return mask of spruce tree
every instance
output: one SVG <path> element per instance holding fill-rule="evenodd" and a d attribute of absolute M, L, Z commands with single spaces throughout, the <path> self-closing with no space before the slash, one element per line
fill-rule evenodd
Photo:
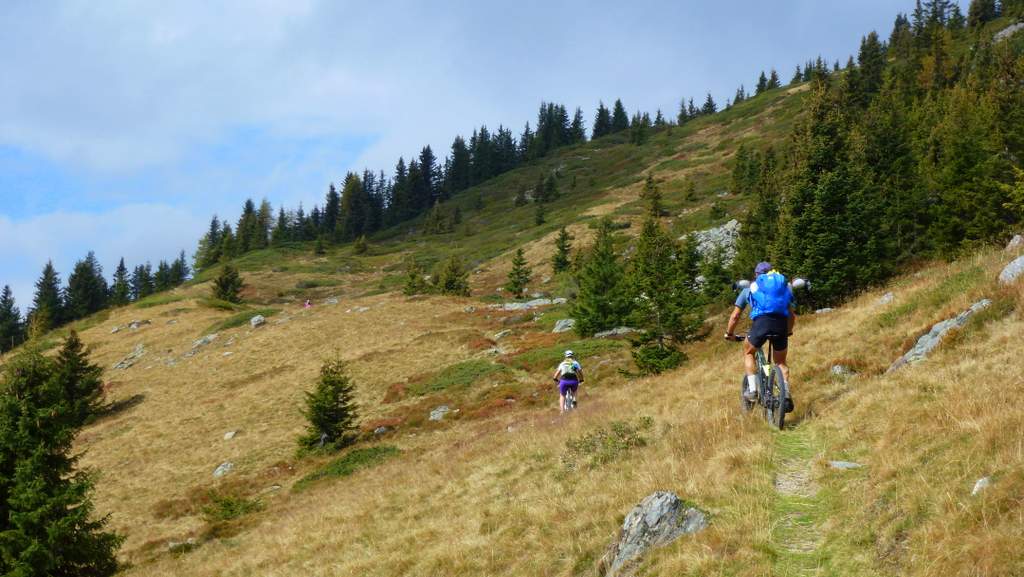
<path fill-rule="evenodd" d="M 130 281 L 127 269 L 124 262 L 124 258 L 122 257 L 114 274 L 110 292 L 110 306 L 122 306 L 129 303 L 131 299 L 131 290 Z"/>
<path fill-rule="evenodd" d="M 90 474 L 76 470 L 77 458 L 72 452 L 74 439 L 81 427 L 80 405 L 68 399 L 68 392 L 76 390 L 79 384 L 68 380 L 79 378 L 94 379 L 98 373 L 83 357 L 76 357 L 76 367 L 68 367 L 63 353 L 55 361 L 31 350 L 4 366 L 0 398 L 0 532 L 0 571 L 6 575 L 86 575 L 99 577 L 113 575 L 117 570 L 116 552 L 123 540 L 118 534 L 105 531 L 109 517 L 95 518 L 91 497 L 93 482 Z"/>
<path fill-rule="evenodd" d="M 803 74 L 799 63 L 796 67 L 794 75 L 790 81 L 790 85 L 795 85 L 803 82 Z"/>
<path fill-rule="evenodd" d="M 525 206 L 528 202 L 527 193 L 525 187 L 520 187 L 513 201 L 514 207 L 518 207 Z"/>
<path fill-rule="evenodd" d="M 613 108 L 611 120 L 611 132 L 613 133 L 622 131 L 629 128 L 629 118 L 620 99 L 616 99 Z"/>
<path fill-rule="evenodd" d="M 632 309 L 629 319 L 632 325 L 642 329 L 641 337 L 634 342 L 633 358 L 641 372 L 647 374 L 658 373 L 679 365 L 684 358 L 677 346 L 692 339 L 703 321 L 699 313 L 699 300 L 689 287 L 693 284 L 693 278 L 683 278 L 680 266 L 680 249 L 654 217 L 648 217 L 638 240 L 629 275 Z"/>
<path fill-rule="evenodd" d="M 755 92 L 755 96 L 763 93 L 767 89 L 768 85 L 768 79 L 764 71 L 761 71 L 756 87 Z"/>
<path fill-rule="evenodd" d="M 406 267 L 405 280 L 403 288 L 403 293 L 407 296 L 412 296 L 429 292 L 430 287 L 425 279 L 425 272 L 414 259 L 410 257 L 406 263 Z"/>
<path fill-rule="evenodd" d="M 560 230 L 555 242 L 555 253 L 552 259 L 552 268 L 554 273 L 558 273 L 563 272 L 569 269 L 571 264 L 571 251 L 573 238 L 564 226 Z"/>
<path fill-rule="evenodd" d="M 529 282 L 531 278 L 532 272 L 525 258 L 523 249 L 519 247 L 513 257 L 512 266 L 508 274 L 508 280 L 504 288 L 516 298 L 522 298 Z"/>
<path fill-rule="evenodd" d="M 244 285 L 243 281 L 237 269 L 233 266 L 229 264 L 225 264 L 213 284 L 212 291 L 214 298 L 222 300 L 231 303 L 241 303 L 241 298 L 240 293 Z"/>
<path fill-rule="evenodd" d="M 595 118 L 592 135 L 593 140 L 611 133 L 612 130 L 611 115 L 609 111 L 603 104 L 604 103 L 600 101 Z"/>
<path fill-rule="evenodd" d="M 657 218 L 663 215 L 664 209 L 662 203 L 662 195 L 652 175 L 648 174 L 643 188 L 641 194 L 641 199 L 647 203 L 647 209 L 649 216 Z"/>
<path fill-rule="evenodd" d="M 326 249 L 323 235 L 321 235 L 316 238 L 314 245 L 314 256 L 322 256 L 326 254 Z"/>
<path fill-rule="evenodd" d="M 579 291 L 572 307 L 572 314 L 576 321 L 576 331 L 583 336 L 591 336 L 595 333 L 621 326 L 625 321 L 629 311 L 625 273 L 614 248 L 615 237 L 611 220 L 606 218 L 600 222 L 596 238 L 579 271 L 577 278 Z"/>
<path fill-rule="evenodd" d="M 9 286 L 5 285 L 0 293 L 0 354 L 11 350 L 18 345 L 24 340 L 24 329 L 19 309 L 16 305 L 13 293 Z"/>
<path fill-rule="evenodd" d="M 155 289 L 151 271 L 151 265 L 148 263 L 144 265 L 139 265 L 134 268 L 130 282 L 131 290 L 132 300 L 139 300 L 153 293 Z"/>
<path fill-rule="evenodd" d="M 586 138 L 586 129 L 581 108 L 577 107 L 575 111 L 570 129 L 571 138 L 570 142 L 574 144 L 578 143 L 585 142 Z"/>
<path fill-rule="evenodd" d="M 453 255 L 438 265 L 432 278 L 434 288 L 439 294 L 458 296 L 469 296 L 470 290 L 468 279 L 468 272 L 459 258 Z"/>
<path fill-rule="evenodd" d="M 341 198 L 332 182 L 326 195 L 324 207 L 321 216 L 321 231 L 328 238 L 333 238 L 339 219 Z"/>
<path fill-rule="evenodd" d="M 308 421 L 305 433 L 298 440 L 301 449 L 327 448 L 336 449 L 342 448 L 354 442 L 357 438 L 358 410 L 355 401 L 355 386 L 347 373 L 345 364 L 340 358 L 327 361 L 321 367 L 319 378 L 314 389 L 306 393 L 304 415 Z"/>
<path fill-rule="evenodd" d="M 687 101 L 685 98 L 680 101 L 680 107 L 679 111 L 677 115 L 677 124 L 681 126 L 687 123 L 691 118 L 689 110 L 687 106 Z"/>
<path fill-rule="evenodd" d="M 780 79 L 776 70 L 772 69 L 766 86 L 767 90 L 775 89 L 781 87 Z"/>
<path fill-rule="evenodd" d="M 31 311 L 29 314 L 34 336 L 38 336 L 63 323 L 65 319 L 59 276 L 53 266 L 52 261 L 48 261 L 44 268 L 41 276 L 35 284 L 36 290 Z"/>
<path fill-rule="evenodd" d="M 701 109 L 701 115 L 711 115 L 716 113 L 718 108 L 711 94 L 708 93 L 705 101 Z"/>
<path fill-rule="evenodd" d="M 539 226 L 546 222 L 546 218 L 545 213 L 546 212 L 544 203 L 540 202 L 535 203 L 534 218 L 534 225 Z"/>

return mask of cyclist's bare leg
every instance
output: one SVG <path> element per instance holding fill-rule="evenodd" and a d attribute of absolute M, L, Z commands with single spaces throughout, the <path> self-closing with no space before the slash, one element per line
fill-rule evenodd
<path fill-rule="evenodd" d="M 564 412 L 565 410 L 565 396 L 564 394 L 560 394 L 560 398 L 559 403 L 560 412 Z"/>
<path fill-rule="evenodd" d="M 787 357 L 788 349 L 783 351 L 775 350 L 773 352 L 773 361 L 778 366 L 782 373 L 784 379 L 787 384 L 790 384 L 789 373 L 789 368 L 787 362 Z"/>
<path fill-rule="evenodd" d="M 756 349 L 748 340 L 744 340 L 744 353 L 745 375 L 753 375 L 757 373 L 757 370 L 755 356 Z"/>

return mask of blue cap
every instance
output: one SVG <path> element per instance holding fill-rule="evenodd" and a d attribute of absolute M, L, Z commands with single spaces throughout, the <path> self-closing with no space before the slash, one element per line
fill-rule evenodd
<path fill-rule="evenodd" d="M 755 266 L 755 274 L 758 275 L 765 274 L 771 271 L 773 267 L 772 267 L 771 263 L 767 262 L 761 262 Z"/>

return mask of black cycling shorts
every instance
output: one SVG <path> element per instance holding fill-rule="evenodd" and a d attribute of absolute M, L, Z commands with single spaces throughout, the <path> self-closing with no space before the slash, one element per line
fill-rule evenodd
<path fill-rule="evenodd" d="M 761 347 L 768 339 L 767 335 L 771 334 L 776 335 L 771 338 L 773 349 L 777 351 L 785 351 L 788 346 L 788 317 L 780 315 L 769 314 L 759 316 L 753 320 L 747 339 L 754 347 Z"/>

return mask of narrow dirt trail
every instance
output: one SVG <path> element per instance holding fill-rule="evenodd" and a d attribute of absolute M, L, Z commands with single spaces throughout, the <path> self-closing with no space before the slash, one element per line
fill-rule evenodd
<path fill-rule="evenodd" d="M 820 526 L 825 511 L 819 495 L 819 488 L 813 477 L 812 461 L 817 452 L 813 438 L 807 427 L 797 427 L 777 434 L 774 462 L 776 467 L 774 483 L 776 495 L 772 508 L 771 540 L 776 550 L 777 556 L 772 575 L 779 577 L 794 577 L 826 575 L 825 560 L 821 547 L 823 538 Z"/>

